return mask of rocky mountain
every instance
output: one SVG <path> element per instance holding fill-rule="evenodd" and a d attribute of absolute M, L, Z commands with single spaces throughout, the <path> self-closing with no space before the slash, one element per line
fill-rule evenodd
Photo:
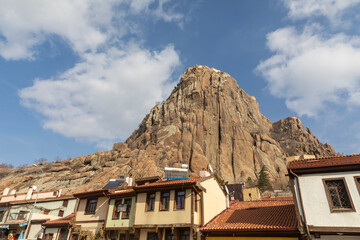
<path fill-rule="evenodd" d="M 61 188 L 66 192 L 77 192 L 101 188 L 111 178 L 116 178 L 120 173 L 131 174 L 135 177 L 142 177 L 156 175 L 163 176 L 163 167 L 175 167 L 182 163 L 189 164 L 191 172 L 194 176 L 210 163 L 218 175 L 229 182 L 246 181 L 249 177 L 255 181 L 258 173 L 265 164 L 269 172 L 273 183 L 276 187 L 284 187 L 287 183 L 285 157 L 295 155 L 308 154 L 322 156 L 337 155 L 331 145 L 322 143 L 313 135 L 309 129 L 305 129 L 299 119 L 291 117 L 273 123 L 261 114 L 255 97 L 248 95 L 229 74 L 206 66 L 196 66 L 187 69 L 183 76 L 166 101 L 153 107 L 143 120 L 136 131 L 123 143 L 115 143 L 111 151 L 100 151 L 89 155 L 42 165 L 44 172 L 44 188 L 49 190 Z M 0 190 L 8 186 L 25 192 L 29 185 L 39 184 L 41 175 L 37 167 L 24 167 L 9 171 L 9 174 L 0 179 Z"/>

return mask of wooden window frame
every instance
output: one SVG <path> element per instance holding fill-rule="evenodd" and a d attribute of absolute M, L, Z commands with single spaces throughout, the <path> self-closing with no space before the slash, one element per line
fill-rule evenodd
<path fill-rule="evenodd" d="M 64 210 L 59 210 L 58 216 L 60 217 L 64 217 Z"/>
<path fill-rule="evenodd" d="M 175 191 L 174 204 L 174 210 L 185 210 L 185 206 L 186 194 L 186 190 L 177 190 Z M 183 199 L 183 208 L 179 208 L 177 204 L 177 199 L 179 191 L 180 192 L 184 192 Z"/>
<path fill-rule="evenodd" d="M 118 216 L 116 216 L 117 212 L 117 208 L 118 204 L 122 204 L 122 199 L 116 199 L 114 203 L 112 218 L 112 220 L 116 220 L 120 219 L 120 212 L 118 212 Z"/>
<path fill-rule="evenodd" d="M 360 181 L 359 183 L 360 179 L 360 176 L 354 176 L 355 183 L 357 187 L 359 193 L 360 195 Z"/>
<path fill-rule="evenodd" d="M 165 192 L 160 192 L 160 199 L 159 210 L 162 211 L 169 211 L 170 207 L 170 191 L 163 191 Z M 167 208 L 165 209 L 163 209 L 163 198 L 167 199 Z M 163 194 L 169 194 L 169 196 L 165 197 L 163 197 Z"/>
<path fill-rule="evenodd" d="M 5 211 L 3 210 L 1 210 L 0 213 L 0 222 L 2 222 L 5 215 Z"/>
<path fill-rule="evenodd" d="M 347 185 L 346 180 L 344 177 L 339 177 L 341 178 L 330 178 L 322 179 L 324 186 L 325 191 L 327 198 L 331 214 L 332 213 L 351 212 L 355 212 L 355 210 L 353 202 L 351 197 L 350 192 Z M 349 200 L 351 206 L 352 207 L 347 209 L 343 208 L 337 208 L 333 206 L 333 203 L 331 198 L 330 193 L 327 186 L 326 181 L 337 181 L 339 180 L 343 181 L 344 187 L 345 185 L 345 190 Z"/>
<path fill-rule="evenodd" d="M 126 204 L 127 201 L 130 201 L 130 209 L 127 205 L 126 210 L 125 212 L 122 212 L 122 217 L 120 218 L 125 219 L 129 219 L 130 217 L 131 210 L 132 204 L 132 198 L 125 198 L 123 202 L 123 204 Z M 128 211 L 128 216 L 126 216 L 126 215 Z"/>
<path fill-rule="evenodd" d="M 159 239 L 158 233 L 154 232 L 147 232 L 147 240 L 150 240 L 150 237 L 151 235 L 156 236 L 157 239 Z"/>
<path fill-rule="evenodd" d="M 147 193 L 146 200 L 146 206 L 145 211 L 154 211 L 155 207 L 155 205 L 156 193 L 154 192 L 150 193 Z M 151 199 L 153 199 L 153 205 L 151 209 L 149 208 L 150 200 Z M 149 197 L 153 194 L 155 196 L 152 198 Z"/>
<path fill-rule="evenodd" d="M 87 199 L 86 205 L 85 208 L 84 215 L 92 215 L 96 213 L 97 204 L 98 202 L 98 198 L 90 198 L 92 199 Z M 94 212 L 88 212 L 89 202 L 93 200 L 96 200 L 95 209 L 94 207 Z"/>
<path fill-rule="evenodd" d="M 67 207 L 68 205 L 69 200 L 68 199 L 64 199 L 66 200 L 63 200 L 63 204 L 62 205 L 63 207 Z"/>
<path fill-rule="evenodd" d="M 26 211 L 19 211 L 17 218 L 17 220 L 25 220 L 27 218 L 27 214 L 30 212 Z M 24 214 L 24 218 L 22 218 L 20 219 L 19 217 L 22 212 Z"/>

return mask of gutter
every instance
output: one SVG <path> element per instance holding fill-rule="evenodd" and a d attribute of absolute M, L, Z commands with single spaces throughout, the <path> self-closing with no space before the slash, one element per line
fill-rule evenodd
<path fill-rule="evenodd" d="M 295 192 L 296 194 L 299 198 L 299 206 L 300 214 L 302 218 L 303 219 L 301 219 L 305 227 L 305 228 L 307 235 L 307 239 L 310 240 L 311 240 L 311 236 L 310 233 L 306 220 L 305 212 L 304 211 L 302 197 L 299 182 L 299 176 L 292 171 L 292 169 L 289 169 L 290 173 L 294 176 L 295 176 L 295 180 L 294 182 L 295 188 Z"/>

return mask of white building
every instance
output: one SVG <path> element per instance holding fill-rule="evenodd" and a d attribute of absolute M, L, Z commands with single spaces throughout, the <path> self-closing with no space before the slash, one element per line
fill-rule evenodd
<path fill-rule="evenodd" d="M 310 239 L 360 239 L 360 155 L 347 155 L 349 156 L 330 157 L 326 157 L 314 159 L 296 160 L 289 163 L 288 167 L 293 193 L 296 199 L 295 203 L 300 227 L 300 231 Z"/>

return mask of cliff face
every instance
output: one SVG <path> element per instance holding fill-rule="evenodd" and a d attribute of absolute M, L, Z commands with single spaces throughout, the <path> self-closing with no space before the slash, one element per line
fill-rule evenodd
<path fill-rule="evenodd" d="M 114 178 L 120 173 L 130 173 L 137 177 L 156 175 L 164 175 L 162 170 L 164 166 L 175 167 L 182 163 L 189 164 L 193 174 L 197 174 L 201 168 L 205 168 L 210 164 L 221 177 L 230 182 L 246 181 L 248 177 L 255 179 L 262 166 L 266 165 L 276 186 L 285 186 L 287 181 L 285 175 L 287 171 L 284 159 L 287 155 L 314 154 L 321 156 L 327 156 L 337 154 L 330 145 L 320 143 L 310 130 L 303 127 L 299 119 L 292 117 L 273 123 L 260 113 L 259 106 L 254 97 L 250 96 L 238 87 L 237 83 L 229 74 L 203 66 L 196 66 L 187 70 L 166 101 L 152 108 L 149 114 L 144 118 L 139 127 L 124 143 L 116 143 L 111 151 L 101 151 L 90 155 L 59 162 L 45 164 L 45 189 L 51 189 L 62 188 L 66 191 L 81 191 L 99 188 L 105 184 L 109 178 Z M 39 181 L 39 174 L 33 166 L 22 170 L 17 169 L 11 174 L 0 180 L 0 189 L 10 186 L 22 190 Z"/>

